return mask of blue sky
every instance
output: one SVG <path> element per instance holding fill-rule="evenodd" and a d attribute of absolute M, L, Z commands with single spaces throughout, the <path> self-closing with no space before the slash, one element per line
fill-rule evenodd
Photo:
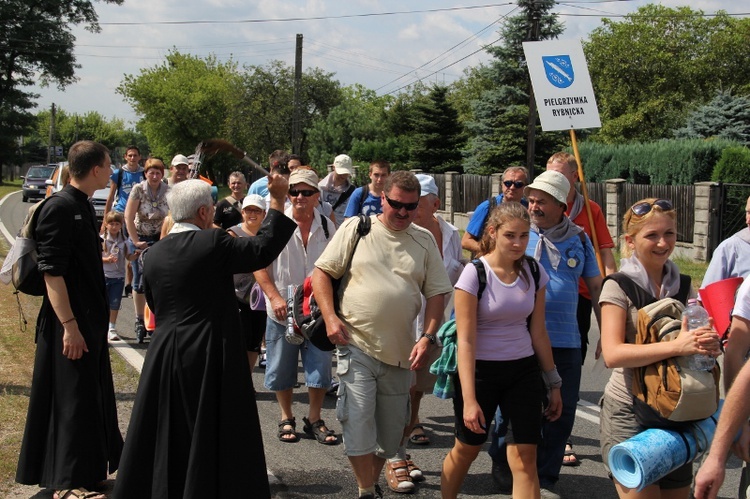
<path fill-rule="evenodd" d="M 95 2 L 102 29 L 97 35 L 76 27 L 79 81 L 62 91 L 52 88 L 33 88 L 40 95 L 39 108 L 49 108 L 52 102 L 69 113 L 96 111 L 109 118 L 118 117 L 131 124 L 137 120 L 135 113 L 115 90 L 125 75 L 138 75 L 142 69 L 158 66 L 171 48 L 200 56 L 215 54 L 220 61 L 232 59 L 242 65 L 262 65 L 275 58 L 293 66 L 296 34 L 303 34 L 303 68 L 317 67 L 332 73 L 344 85 L 359 83 L 382 94 L 392 92 L 419 79 L 429 82 L 449 83 L 461 77 L 463 69 L 491 59 L 481 47 L 498 39 L 497 31 L 504 18 L 519 13 L 514 0 L 399 0 L 327 0 L 126 0 L 121 7 Z M 632 12 L 649 2 L 642 0 L 580 0 L 560 3 L 555 9 L 567 27 L 562 38 L 586 38 L 590 31 L 600 25 L 601 17 L 613 17 Z M 708 13 L 723 9 L 730 13 L 750 11 L 742 2 L 726 0 L 665 0 L 657 3 L 672 7 L 687 5 Z"/>

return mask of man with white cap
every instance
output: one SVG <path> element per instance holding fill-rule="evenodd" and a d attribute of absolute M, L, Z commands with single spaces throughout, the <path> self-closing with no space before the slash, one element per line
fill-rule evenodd
<path fill-rule="evenodd" d="M 371 163 L 369 167 L 369 172 L 370 184 L 361 187 L 354 192 L 349 200 L 344 216 L 347 218 L 356 216 L 360 214 L 367 216 L 376 215 L 383 212 L 382 203 L 382 195 L 386 181 L 390 174 L 391 170 L 390 164 L 386 161 L 379 160 Z"/>
<path fill-rule="evenodd" d="M 266 298 L 266 310 L 268 317 L 266 324 L 266 366 L 264 386 L 269 390 L 274 391 L 281 410 L 281 421 L 278 426 L 277 438 L 282 442 L 291 443 L 299 440 L 296 430 L 296 420 L 292 411 L 293 389 L 297 381 L 297 367 L 300 354 L 309 398 L 308 416 L 303 419 L 305 433 L 315 437 L 318 442 L 325 445 L 336 445 L 340 440 L 321 418 L 321 409 L 325 395 L 331 384 L 332 352 L 320 350 L 307 339 L 300 344 L 291 344 L 285 338 L 287 315 L 287 290 L 290 285 L 300 286 L 313 271 L 315 262 L 322 253 L 336 229 L 333 223 L 318 211 L 319 199 L 318 178 L 313 170 L 298 168 L 289 176 L 289 198 L 292 204 L 284 213 L 297 223 L 297 228 L 284 249 L 271 266 L 253 273 Z"/>
<path fill-rule="evenodd" d="M 184 154 L 177 154 L 172 158 L 170 169 L 170 177 L 167 179 L 170 186 L 188 179 L 189 165 L 189 160 Z"/>
<path fill-rule="evenodd" d="M 536 178 L 533 183 L 525 187 L 524 191 L 532 224 L 527 251 L 527 255 L 535 257 L 548 273 L 550 280 L 546 288 L 545 321 L 552 347 L 555 364 L 562 379 L 561 391 L 563 406 L 562 416 L 555 421 L 543 423 L 542 441 L 538 447 L 537 468 L 543 498 L 561 497 L 552 490 L 558 480 L 566 443 L 573 429 L 581 375 L 581 339 L 577 323 L 578 282 L 582 277 L 591 296 L 596 318 L 600 323 L 600 310 L 598 304 L 602 280 L 592 245 L 587 235 L 565 215 L 570 184 L 564 175 L 555 171 L 547 170 Z"/>
<path fill-rule="evenodd" d="M 335 157 L 333 165 L 333 171 L 330 173 L 319 182 L 319 187 L 322 201 L 330 203 L 332 207 L 337 227 L 344 219 L 344 215 L 349 198 L 355 190 L 355 186 L 351 183 L 351 177 L 355 174 L 351 158 L 345 154 L 341 154 Z"/>

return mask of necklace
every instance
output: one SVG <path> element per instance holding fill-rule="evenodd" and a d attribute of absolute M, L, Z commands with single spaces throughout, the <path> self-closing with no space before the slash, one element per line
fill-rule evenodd
<path fill-rule="evenodd" d="M 147 182 L 147 186 L 146 186 L 149 197 L 150 203 L 153 208 L 157 208 L 158 206 L 159 198 L 159 194 L 161 190 L 161 186 L 162 182 L 159 182 L 160 185 L 157 186 L 156 194 L 154 194 L 150 186 Z"/>

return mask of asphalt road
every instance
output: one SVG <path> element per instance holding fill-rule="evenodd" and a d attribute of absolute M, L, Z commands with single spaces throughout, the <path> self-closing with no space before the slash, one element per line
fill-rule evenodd
<path fill-rule="evenodd" d="M 321 497 L 352 498 L 357 496 L 356 483 L 342 446 L 324 446 L 302 433 L 302 417 L 306 415 L 306 390 L 302 387 L 295 389 L 294 407 L 301 439 L 298 443 L 282 443 L 275 436 L 280 415 L 274 394 L 263 389 L 263 370 L 256 368 L 253 374 L 269 472 L 274 498 L 298 498 Z M 581 463 L 579 467 L 563 467 L 557 490 L 563 497 L 572 499 L 617 498 L 615 490 L 602 465 L 598 442 L 599 412 L 597 404 L 608 378 L 608 371 L 595 361 L 590 351 L 583 369 L 580 397 L 572 440 Z M 414 497 L 435 498 L 440 497 L 439 481 L 442 461 L 453 444 L 453 419 L 451 402 L 427 395 L 423 400 L 420 416 L 432 443 L 427 446 L 408 445 L 412 458 L 423 470 L 426 480 L 418 485 Z M 123 299 L 123 306 L 118 319 L 118 331 L 124 340 L 112 349 L 124 355 L 130 362 L 138 367 L 148 350 L 148 344 L 137 345 L 133 331 L 134 317 L 132 301 Z M 490 473 L 490 457 L 483 451 L 472 467 L 459 496 L 465 498 L 497 495 Z M 16 234 L 30 203 L 22 203 L 19 191 L 0 201 L 0 220 L 5 226 L 4 234 Z M 734 457 L 729 462 L 727 478 L 719 496 L 727 499 L 737 497 L 740 461 Z M 339 435 L 342 428 L 335 418 L 335 397 L 326 397 L 322 416 Z M 386 497 L 401 496 L 387 489 L 383 477 L 379 483 L 384 487 Z M 302 372 L 298 370 L 299 381 L 303 381 Z M 252 491 L 248 491 L 248 497 L 253 497 Z"/>

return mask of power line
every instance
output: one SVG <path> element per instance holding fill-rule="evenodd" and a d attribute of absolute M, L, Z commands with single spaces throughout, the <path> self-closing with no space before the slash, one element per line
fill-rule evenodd
<path fill-rule="evenodd" d="M 419 81 L 421 81 L 434 75 L 478 53 L 493 45 L 503 39 L 498 37 L 498 39 L 488 44 L 483 46 L 464 57 L 457 60 L 452 63 L 437 70 L 423 77 L 416 77 L 410 82 L 392 91 L 386 93 L 385 95 L 389 95 L 397 92 Z M 491 26 L 502 21 L 506 21 L 509 16 L 519 8 L 516 5 L 515 7 L 495 21 L 468 39 L 476 37 L 480 33 L 487 29 Z M 424 64 L 415 70 L 415 71 L 423 68 L 429 65 L 434 61 L 463 43 L 461 42 L 439 56 Z M 408 75 L 406 74 L 399 78 L 379 87 L 376 91 Z"/>
<path fill-rule="evenodd" d="M 398 11 L 381 12 L 377 13 L 354 14 L 331 16 L 314 16 L 310 17 L 253 19 L 231 20 L 198 20 L 176 21 L 155 21 L 133 22 L 99 22 L 98 24 L 102 26 L 126 26 L 149 25 L 184 25 L 207 24 L 252 24 L 286 22 L 296 22 L 370 17 L 427 13 L 483 9 L 511 5 L 515 2 L 508 2 L 506 3 L 442 8 L 420 10 Z"/>

